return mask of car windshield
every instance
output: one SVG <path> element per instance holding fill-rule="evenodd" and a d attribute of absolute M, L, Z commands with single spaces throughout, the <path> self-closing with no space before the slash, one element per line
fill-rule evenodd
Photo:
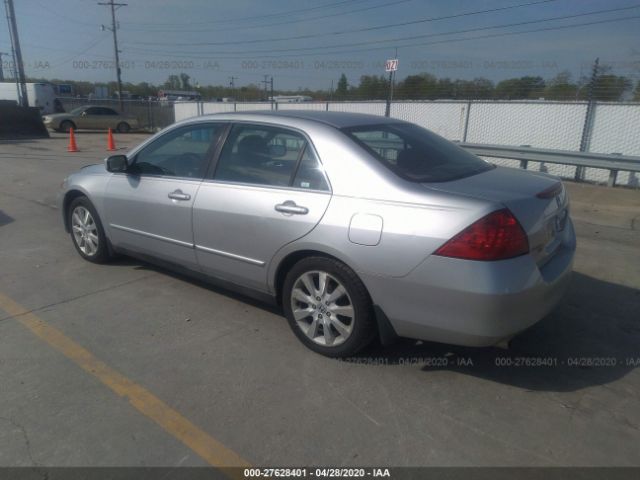
<path fill-rule="evenodd" d="M 406 180 L 417 182 L 444 182 L 477 174 L 495 167 L 449 141 L 425 129 L 409 123 L 397 123 L 393 124 L 371 125 L 345 128 L 341 130 L 395 173 Z"/>
<path fill-rule="evenodd" d="M 85 109 L 86 111 L 86 107 L 79 107 L 70 111 L 69 113 L 73 115 L 80 115 Z"/>

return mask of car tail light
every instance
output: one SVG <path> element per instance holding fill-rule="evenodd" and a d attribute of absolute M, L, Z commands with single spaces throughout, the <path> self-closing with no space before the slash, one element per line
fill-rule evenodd
<path fill-rule="evenodd" d="M 495 211 L 477 221 L 451 239 L 439 248 L 434 254 L 441 256 L 472 260 L 491 261 L 511 258 L 528 253 L 529 247 L 527 236 L 521 225 L 510 211 L 506 209 Z"/>

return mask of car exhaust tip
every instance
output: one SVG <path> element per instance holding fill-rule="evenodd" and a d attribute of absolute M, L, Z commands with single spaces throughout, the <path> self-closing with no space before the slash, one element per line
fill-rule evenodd
<path fill-rule="evenodd" d="M 511 346 L 511 342 L 513 337 L 509 337 L 502 340 L 493 346 L 505 350 L 509 350 Z"/>

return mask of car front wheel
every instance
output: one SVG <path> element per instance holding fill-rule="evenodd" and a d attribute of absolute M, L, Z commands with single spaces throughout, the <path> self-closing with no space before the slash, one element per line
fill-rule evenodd
<path fill-rule="evenodd" d="M 95 209 L 87 197 L 79 197 L 74 199 L 68 209 L 70 233 L 74 246 L 80 255 L 87 260 L 96 263 L 105 263 L 109 258 L 109 254 L 106 239 L 102 225 Z"/>
<path fill-rule="evenodd" d="M 70 121 L 66 120 L 60 123 L 59 129 L 60 131 L 68 133 L 72 127 L 74 130 L 76 130 L 76 127 L 74 123 Z"/>
<path fill-rule="evenodd" d="M 117 131 L 120 133 L 128 133 L 130 130 L 130 126 L 129 124 L 125 122 L 120 122 L 117 127 Z"/>
<path fill-rule="evenodd" d="M 371 301 L 365 287 L 353 270 L 337 260 L 323 257 L 311 257 L 299 261 L 287 274 L 283 288 L 283 307 L 291 328 L 296 335 L 307 347 L 316 352 L 329 357 L 343 357 L 353 355 L 370 343 L 376 334 Z"/>

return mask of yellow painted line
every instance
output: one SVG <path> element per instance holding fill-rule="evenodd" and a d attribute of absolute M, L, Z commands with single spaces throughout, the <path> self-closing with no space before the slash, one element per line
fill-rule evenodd
<path fill-rule="evenodd" d="M 209 464 L 215 467 L 249 467 L 249 463 L 233 451 L 195 425 L 150 392 L 110 367 L 98 359 L 90 352 L 55 328 L 8 297 L 0 293 L 0 307 L 33 333 L 96 378 L 121 397 L 126 397 L 134 408 L 157 424 L 196 453 Z M 226 472 L 231 476 L 243 477 L 238 470 Z"/>

